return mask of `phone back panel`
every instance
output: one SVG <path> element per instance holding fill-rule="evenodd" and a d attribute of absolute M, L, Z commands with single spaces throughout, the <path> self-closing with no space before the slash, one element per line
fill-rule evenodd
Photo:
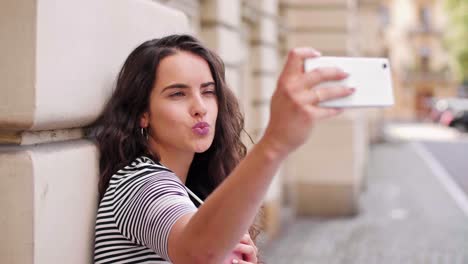
<path fill-rule="evenodd" d="M 343 85 L 356 88 L 356 92 L 349 97 L 323 102 L 319 106 L 334 107 L 387 107 L 394 104 L 394 98 L 390 66 L 388 59 L 384 58 L 329 57 L 317 57 L 319 58 L 307 59 L 305 62 L 305 72 L 310 71 L 318 67 L 337 67 L 350 74 L 347 78 L 341 81 L 324 82 L 316 87 L 327 87 Z"/>

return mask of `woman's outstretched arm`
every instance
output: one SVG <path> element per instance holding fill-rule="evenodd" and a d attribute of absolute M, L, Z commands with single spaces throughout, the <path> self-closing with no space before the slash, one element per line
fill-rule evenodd
<path fill-rule="evenodd" d="M 253 221 L 261 205 L 270 184 L 281 163 L 295 149 L 305 142 L 313 126 L 318 120 L 339 114 L 340 109 L 323 108 L 316 106 L 319 102 L 347 96 L 351 94 L 354 90 L 348 87 L 339 87 L 323 89 L 313 88 L 321 82 L 346 78 L 347 74 L 336 68 L 321 68 L 304 74 L 303 65 L 304 59 L 318 56 L 317 52 L 308 48 L 299 48 L 290 51 L 285 65 L 277 83 L 277 87 L 271 101 L 270 113 L 270 119 L 264 135 L 221 185 L 210 195 L 196 213 L 183 216 L 175 223 L 170 232 L 168 245 L 170 258 L 175 263 L 220 263 L 231 251 L 240 240 Z"/>

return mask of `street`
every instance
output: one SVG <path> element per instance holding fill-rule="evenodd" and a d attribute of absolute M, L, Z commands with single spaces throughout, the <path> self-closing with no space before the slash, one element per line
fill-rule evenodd
<path fill-rule="evenodd" d="M 425 158 L 420 155 L 421 147 L 430 153 L 453 178 L 467 193 L 468 163 L 468 141 L 452 140 L 442 141 L 425 141 L 421 143 L 410 141 L 391 142 L 372 146 L 366 176 L 367 186 L 361 196 L 359 215 L 349 218 L 331 219 L 300 218 L 282 231 L 281 235 L 267 247 L 263 255 L 265 262 L 270 264 L 281 263 L 448 263 L 468 263 L 468 215 L 455 200 L 450 190 L 446 189 Z"/>
<path fill-rule="evenodd" d="M 436 142 L 426 141 L 422 143 L 431 153 L 434 157 L 447 171 L 453 178 L 453 179 L 468 196 L 468 141 L 442 142 L 434 141 Z"/>

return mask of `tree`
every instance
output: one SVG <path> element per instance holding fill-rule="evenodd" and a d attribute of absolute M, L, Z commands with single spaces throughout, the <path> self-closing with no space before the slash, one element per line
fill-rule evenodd
<path fill-rule="evenodd" d="M 445 6 L 448 16 L 448 26 L 446 32 L 446 43 L 448 48 L 448 52 L 451 59 L 451 63 L 455 71 L 457 79 L 467 86 L 468 86 L 468 0 L 445 0 Z"/>

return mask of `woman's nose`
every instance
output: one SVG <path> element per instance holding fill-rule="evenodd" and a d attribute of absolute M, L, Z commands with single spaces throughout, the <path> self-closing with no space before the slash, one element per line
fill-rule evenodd
<path fill-rule="evenodd" d="M 191 111 L 193 116 L 204 116 L 207 112 L 207 108 L 205 103 L 201 95 L 194 95 L 192 101 L 192 107 Z"/>

